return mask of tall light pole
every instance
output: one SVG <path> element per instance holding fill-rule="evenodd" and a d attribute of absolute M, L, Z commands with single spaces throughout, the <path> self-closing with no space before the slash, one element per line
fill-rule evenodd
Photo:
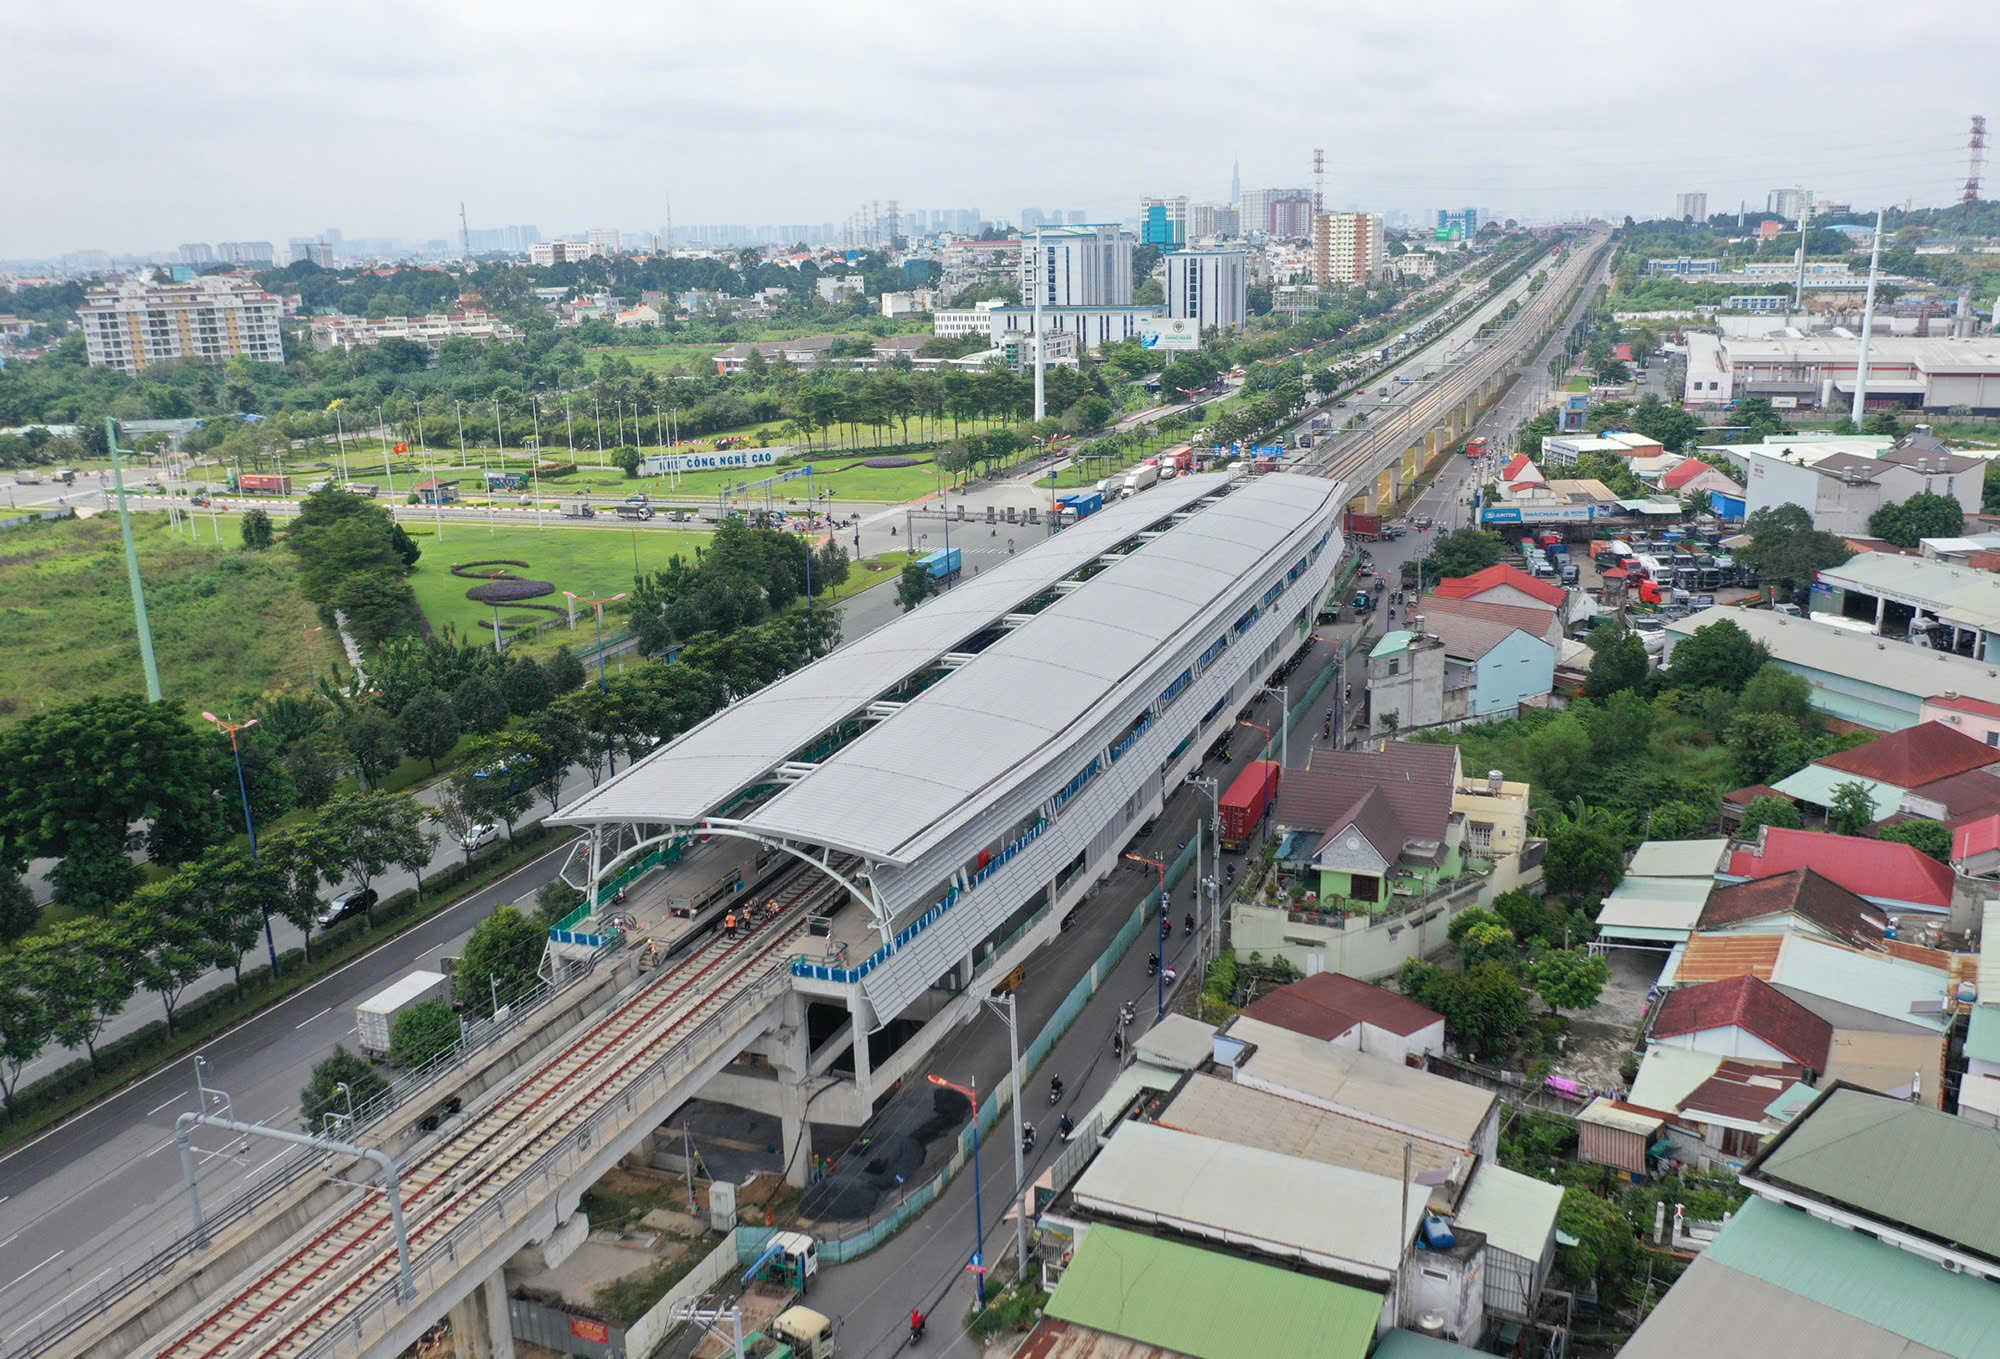
<path fill-rule="evenodd" d="M 967 1269 L 975 1275 L 977 1308 L 982 1311 L 986 1305 L 984 1281 L 986 1272 L 983 1257 L 983 1203 L 979 1159 L 978 1099 L 975 1088 L 959 1085 L 933 1073 L 927 1076 L 932 1084 L 956 1091 L 967 1098 L 972 1107 L 972 1142 L 973 1182 L 975 1198 L 975 1231 L 974 1246 Z"/>
<path fill-rule="evenodd" d="M 1879 206 L 1871 251 L 1870 268 L 1864 310 L 1862 333 L 1857 368 L 1855 389 L 1850 418 L 1858 433 L 1864 416 L 1871 342 L 1873 313 L 1878 278 L 1880 247 L 1883 231 L 1883 214 Z M 1801 249 L 1803 261 L 1804 242 L 1802 236 Z"/>
<path fill-rule="evenodd" d="M 257 718 L 239 722 L 224 719 L 204 710 L 202 716 L 228 734 L 231 742 L 251 855 L 254 862 L 258 856 L 254 824 L 238 737 L 239 732 L 257 724 Z M 268 911 L 260 900 L 260 907 L 271 965 L 274 978 L 280 975 L 279 959 L 276 953 Z"/>
<path fill-rule="evenodd" d="M 1038 226 L 1034 241 L 1036 260 L 1032 275 L 1035 288 L 1033 322 L 1035 335 L 1034 400 L 1034 419 L 1039 424 L 1046 416 L 1044 364 L 1045 358 L 1045 340 L 1043 334 L 1043 297 L 1046 290 L 1046 259 L 1042 244 L 1042 233 Z"/>
<path fill-rule="evenodd" d="M 1015 1150 L 1014 1154 L 1015 1180 L 1014 1194 L 1017 1229 L 1017 1261 L 1021 1279 L 1026 1277 L 1026 1216 L 1021 1199 L 1026 1187 L 1025 1177 L 1022 1097 L 1016 1000 L 1015 992 L 1010 990 L 1005 993 L 1004 1002 L 988 996 L 983 1002 L 989 1010 L 1004 1019 L 1008 1029 L 1010 1045 L 1010 1063 L 1014 1112 Z"/>
<path fill-rule="evenodd" d="M 1162 919 L 1166 917 L 1167 905 L 1165 875 L 1167 866 L 1164 860 L 1152 858 L 1134 853 L 1127 853 L 1124 858 L 1155 867 L 1159 873 L 1160 910 Z M 1156 1022 L 1164 1017 L 1164 981 L 1167 961 L 1154 950 L 1154 956 L 1160 960 L 1154 971 L 1156 982 Z"/>
<path fill-rule="evenodd" d="M 600 692 L 608 696 L 608 680 L 605 670 L 606 659 L 602 649 L 601 628 L 602 609 L 605 604 L 626 598 L 625 592 L 602 598 L 585 598 L 565 590 L 564 595 L 574 603 L 586 603 L 592 607 L 595 643 L 600 672 Z M 607 730 L 606 739 L 607 760 L 610 774 L 616 774 L 615 758 L 611 737 Z"/>
<path fill-rule="evenodd" d="M 378 424 L 384 460 L 385 474 L 388 484 L 389 495 L 393 499 L 395 492 L 388 434 L 388 426 L 383 406 L 378 402 Z"/>
<path fill-rule="evenodd" d="M 162 693 L 126 493 L 122 472 L 122 453 L 115 418 L 107 416 L 104 421 L 107 443 L 112 460 L 112 471 L 119 516 L 121 539 L 126 562 L 129 588 L 133 604 L 138 642 L 149 702 L 161 702 Z"/>

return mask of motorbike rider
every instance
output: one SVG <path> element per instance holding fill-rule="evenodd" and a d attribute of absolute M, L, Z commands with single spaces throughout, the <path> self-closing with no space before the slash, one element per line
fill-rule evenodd
<path fill-rule="evenodd" d="M 927 1319 L 924 1313 L 919 1309 L 913 1308 L 910 1314 L 910 1330 L 913 1338 L 920 1337 L 924 1334 Z"/>
<path fill-rule="evenodd" d="M 1061 1077 L 1058 1073 L 1050 1079 L 1050 1096 L 1051 1104 L 1059 1101 L 1065 1088 Z"/>

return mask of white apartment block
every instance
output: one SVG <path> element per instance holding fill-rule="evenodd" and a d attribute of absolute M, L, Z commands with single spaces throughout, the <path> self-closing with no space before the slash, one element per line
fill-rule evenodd
<path fill-rule="evenodd" d="M 1439 268 L 1436 255 L 1420 251 L 1411 251 L 1401 256 L 1390 259 L 1390 267 L 1399 279 L 1428 279 L 1436 277 Z"/>
<path fill-rule="evenodd" d="M 606 252 L 602 246 L 586 241 L 565 241 L 557 240 L 532 242 L 528 248 L 531 264 L 543 267 L 603 256 Z"/>
<path fill-rule="evenodd" d="M 919 288 L 914 290 L 885 292 L 878 298 L 882 316 L 893 318 L 935 312 L 937 297 L 935 290 L 927 288 Z"/>
<path fill-rule="evenodd" d="M 521 337 L 518 329 L 483 311 L 452 314 L 433 314 L 416 317 L 390 317 L 376 320 L 344 315 L 314 318 L 311 328 L 311 341 L 316 351 L 376 345 L 387 339 L 407 339 L 434 348 L 450 337 L 483 340 L 513 340 Z"/>
<path fill-rule="evenodd" d="M 617 229 L 593 229 L 586 232 L 586 243 L 595 254 L 606 255 L 619 253 L 621 246 L 621 235 Z"/>
<path fill-rule="evenodd" d="M 1315 222 L 1315 280 L 1324 283 L 1336 283 L 1349 286 L 1364 286 L 1381 278 L 1388 268 L 1384 222 L 1380 215 L 1363 213 L 1333 213 L 1320 215 Z"/>
<path fill-rule="evenodd" d="M 225 262 L 242 265 L 256 265 L 269 268 L 275 260 L 275 249 L 270 241 L 224 241 L 216 243 L 215 250 L 218 258 Z"/>
<path fill-rule="evenodd" d="M 1023 304 L 1031 308 L 1038 288 L 1045 307 L 1120 307 L 1131 305 L 1134 236 L 1115 225 L 1082 225 L 1046 228 L 1021 240 L 1018 282 Z"/>
<path fill-rule="evenodd" d="M 998 299 L 988 299 L 968 308 L 938 310 L 933 312 L 933 332 L 936 337 L 954 338 L 969 335 L 991 336 L 991 308 L 1002 304 Z"/>
<path fill-rule="evenodd" d="M 93 289 L 78 311 L 89 363 L 134 374 L 155 363 L 179 359 L 213 363 L 241 357 L 278 364 L 284 360 L 280 320 L 283 305 L 280 297 L 233 279 L 211 276 L 185 283 L 155 284 L 131 279 L 110 287 Z"/>
<path fill-rule="evenodd" d="M 1681 193 L 1676 196 L 1675 220 L 1691 220 L 1697 223 L 1705 223 L 1708 217 L 1707 195 L 1704 191 L 1696 193 Z"/>
<path fill-rule="evenodd" d="M 1166 276 L 1165 293 L 1169 319 L 1194 319 L 1203 334 L 1212 329 L 1233 329 L 1243 325 L 1247 310 L 1247 249 L 1200 249 L 1171 252 L 1165 256 Z"/>

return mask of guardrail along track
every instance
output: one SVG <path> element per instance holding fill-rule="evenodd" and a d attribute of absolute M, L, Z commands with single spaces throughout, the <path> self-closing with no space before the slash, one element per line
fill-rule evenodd
<path fill-rule="evenodd" d="M 805 931 L 796 907 L 778 922 L 736 939 L 716 938 L 669 971 L 401 1170 L 405 1217 L 413 1257 L 500 1193 L 573 1127 L 617 1100 L 624 1079 L 679 1035 L 700 1025 L 780 967 Z M 381 1189 L 371 1189 L 348 1203 L 288 1256 L 218 1302 L 204 1304 L 199 1321 L 177 1324 L 154 1354 L 182 1359 L 239 1359 L 242 1355 L 295 1355 L 365 1292 L 396 1278 L 398 1263 L 389 1209 Z"/>

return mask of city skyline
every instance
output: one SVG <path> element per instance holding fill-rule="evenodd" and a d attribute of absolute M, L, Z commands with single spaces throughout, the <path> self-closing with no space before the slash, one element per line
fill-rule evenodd
<path fill-rule="evenodd" d="M 976 204 L 1003 221 L 1023 202 L 1087 206 L 1092 218 L 1127 219 L 1147 193 L 1226 202 L 1236 161 L 1246 190 L 1308 182 L 1313 146 L 1327 147 L 1326 205 L 1422 219 L 1442 206 L 1474 201 L 1527 220 L 1611 212 L 1668 216 L 1678 192 L 1700 190 L 1718 213 L 1798 183 L 1855 204 L 1953 202 L 1964 179 L 1964 124 L 1982 104 L 1999 38 L 1965 28 L 1963 8 L 1921 1 L 1872 41 L 1869 119 L 1835 135 L 1804 119 L 1792 131 L 1750 118 L 1715 117 L 1698 143 L 1658 136 L 1677 108 L 1721 111 L 1748 97 L 1734 73 L 1644 65 L 1648 18 L 1563 2 L 1525 29 L 1517 16 L 1468 5 L 1425 20 L 1253 9 L 1218 27 L 1191 8 L 1160 12 L 1121 0 L 1062 16 L 1070 36 L 1026 70 L 936 60 L 978 48 L 976 17 L 916 9 L 873 27 L 775 6 L 753 45 L 721 14 L 611 7 L 621 60 L 552 62 L 543 12 L 504 0 L 464 26 L 448 13 L 360 2 L 333 26 L 276 26 L 264 8 L 223 0 L 202 26 L 149 26 L 125 0 L 95 5 L 29 11 L 15 17 L 26 105 L 64 109 L 45 134 L 10 144 L 11 176 L 37 208 L 0 228 L 0 258 L 34 259 L 93 249 L 131 255 L 184 241 L 285 240 L 337 223 L 351 236 L 456 241 L 461 197 L 476 228 L 550 220 L 644 230 L 666 223 L 843 222 L 861 203 Z M 1277 136 L 1271 103 L 1239 100 L 1180 121 L 1167 139 L 1156 120 L 1103 111 L 1080 139 L 1067 101 L 1034 97 L 1107 79 L 1096 54 L 1117 49 L 1134 81 L 1194 45 L 1216 69 L 1267 70 L 1270 22 L 1285 25 L 1288 48 L 1340 53 L 1342 81 L 1288 83 Z M 1697 30 L 1708 16 L 1744 45 L 1779 44 L 1808 70 L 1838 61 L 1862 6 L 1842 0 L 1802 32 L 1782 17 L 1699 0 L 1681 16 Z M 162 101 L 156 86 L 114 73 L 154 66 L 231 71 L 228 91 L 186 81 Z M 1513 58 L 1553 79 L 1466 81 Z M 1620 70 L 1618 95 L 1560 72 L 1606 68 Z M 948 115 L 1005 96 L 1005 120 Z"/>

